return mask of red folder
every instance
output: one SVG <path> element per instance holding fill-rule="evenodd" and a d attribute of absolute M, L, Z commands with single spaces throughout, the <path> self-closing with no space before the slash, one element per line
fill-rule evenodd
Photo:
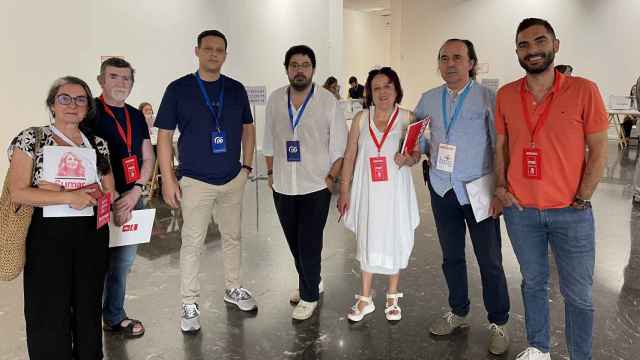
<path fill-rule="evenodd" d="M 403 144 L 402 149 L 402 153 L 406 155 L 411 155 L 418 141 L 420 136 L 422 136 L 424 130 L 431 120 L 431 116 L 421 120 L 413 123 L 408 126 L 405 138 Z"/>

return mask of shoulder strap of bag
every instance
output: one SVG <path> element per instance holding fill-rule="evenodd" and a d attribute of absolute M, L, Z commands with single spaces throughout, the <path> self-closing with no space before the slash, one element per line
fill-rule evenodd
<path fill-rule="evenodd" d="M 41 147 L 41 144 L 43 136 L 43 132 L 41 127 L 32 127 L 32 131 L 33 130 L 35 135 L 34 154 L 34 162 L 32 166 L 32 172 L 31 176 L 32 182 L 35 175 L 37 165 L 36 160 L 36 154 L 40 151 Z"/>

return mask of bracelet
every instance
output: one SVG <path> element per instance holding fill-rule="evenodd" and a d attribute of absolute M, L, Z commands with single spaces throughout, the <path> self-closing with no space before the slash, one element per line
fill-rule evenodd
<path fill-rule="evenodd" d="M 144 190 L 144 185 L 136 182 L 133 186 L 135 187 L 139 187 L 142 190 Z"/>
<path fill-rule="evenodd" d="M 249 171 L 250 174 L 253 170 L 254 169 L 250 166 L 244 164 L 240 167 L 246 169 Z"/>

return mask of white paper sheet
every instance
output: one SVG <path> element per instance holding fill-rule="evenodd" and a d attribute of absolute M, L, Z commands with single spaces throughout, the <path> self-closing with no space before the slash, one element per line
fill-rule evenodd
<path fill-rule="evenodd" d="M 475 218 L 478 223 L 486 219 L 490 216 L 490 207 L 495 189 L 495 174 L 490 173 L 466 184 L 467 193 Z"/>
<path fill-rule="evenodd" d="M 110 234 L 109 247 L 116 247 L 120 246 L 147 243 L 150 241 L 151 234 L 155 217 L 156 208 L 152 209 L 136 210 L 132 211 L 132 219 L 128 222 L 120 227 L 114 225 L 113 213 L 109 226 Z"/>
<path fill-rule="evenodd" d="M 43 179 L 49 182 L 56 183 L 65 187 L 65 189 L 72 190 L 97 182 L 96 154 L 94 149 L 66 146 L 45 146 L 43 149 Z M 67 205 L 52 205 L 43 207 L 43 217 L 66 217 L 91 216 L 94 214 L 93 207 L 88 207 L 81 210 L 76 210 Z"/>

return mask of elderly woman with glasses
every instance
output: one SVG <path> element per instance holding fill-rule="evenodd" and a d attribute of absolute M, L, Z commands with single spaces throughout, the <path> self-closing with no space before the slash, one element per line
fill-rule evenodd
<path fill-rule="evenodd" d="M 92 134 L 90 124 L 95 114 L 95 105 L 89 88 L 85 82 L 77 78 L 68 76 L 56 80 L 49 90 L 46 103 L 54 122 L 50 126 L 34 127 L 21 131 L 8 148 L 10 164 L 8 183 L 12 203 L 33 206 L 34 210 L 26 241 L 26 261 L 24 271 L 24 301 L 28 352 L 30 360 L 61 359 L 93 360 L 102 358 L 101 300 L 108 257 L 108 226 L 97 227 L 96 208 L 91 209 L 109 192 L 112 200 L 116 198 L 106 142 Z M 91 155 L 83 159 L 76 156 L 77 165 L 84 168 L 86 184 L 76 176 L 60 175 L 56 170 L 59 164 L 43 158 L 57 151 L 74 152 L 74 147 L 76 152 Z M 52 165 L 54 170 L 55 184 L 48 176 Z M 46 213 L 54 207 L 60 212 Z"/>

